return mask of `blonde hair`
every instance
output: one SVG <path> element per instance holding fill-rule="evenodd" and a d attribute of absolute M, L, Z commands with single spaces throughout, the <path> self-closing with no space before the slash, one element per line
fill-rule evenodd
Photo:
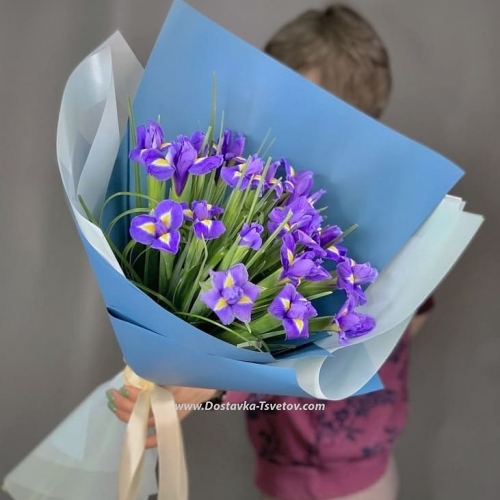
<path fill-rule="evenodd" d="M 388 103 L 392 84 L 389 56 L 381 39 L 371 25 L 355 11 L 347 6 L 335 4 L 322 11 L 316 10 L 309 10 L 281 28 L 267 44 L 264 50 L 271 56 L 293 69 L 302 73 L 313 70 L 318 71 L 322 87 L 366 113 L 378 119 Z"/>

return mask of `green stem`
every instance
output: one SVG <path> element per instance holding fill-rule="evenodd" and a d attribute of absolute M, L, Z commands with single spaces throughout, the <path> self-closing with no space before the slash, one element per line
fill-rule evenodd
<path fill-rule="evenodd" d="M 187 241 L 182 252 L 177 260 L 172 276 L 172 283 L 175 287 L 177 285 L 187 256 L 189 247 L 191 243 L 193 236 L 193 231 L 191 230 Z"/>
<path fill-rule="evenodd" d="M 191 285 L 191 289 L 187 296 L 186 301 L 185 299 L 183 310 L 187 310 L 191 309 L 191 304 L 197 291 L 200 293 L 199 289 L 200 287 L 200 280 L 204 271 L 205 265 L 208 258 L 208 252 L 205 240 L 203 239 L 199 241 L 201 241 L 203 245 L 204 257 L 198 273 L 196 278 Z"/>
<path fill-rule="evenodd" d="M 149 210 L 145 208 L 134 208 L 126 211 L 122 213 L 113 219 L 108 226 L 107 230 L 107 234 L 110 235 L 114 227 L 119 220 L 128 215 L 139 213 L 149 213 Z"/>
<path fill-rule="evenodd" d="M 98 226 L 101 227 L 102 225 L 102 221 L 104 209 L 110 201 L 120 196 L 134 196 L 139 197 L 142 199 L 147 199 L 145 200 L 156 202 L 154 199 L 146 195 L 140 194 L 133 192 L 118 192 L 109 197 L 105 202 L 102 208 L 101 213 L 99 218 L 99 222 Z"/>
<path fill-rule="evenodd" d="M 168 264 L 166 260 L 167 256 L 164 252 L 161 252 L 160 255 L 159 279 L 159 292 L 164 296 L 166 293 L 167 284 L 168 280 Z"/>
<path fill-rule="evenodd" d="M 231 247 L 229 251 L 225 256 L 220 264 L 220 268 L 223 270 L 229 269 L 233 264 L 233 260 L 238 250 L 240 249 L 238 261 L 245 255 L 248 249 L 247 247 L 238 247 L 241 240 L 241 238 L 239 235 L 236 240 Z"/>
<path fill-rule="evenodd" d="M 260 154 L 264 147 L 270 135 L 272 129 L 270 128 L 269 128 L 267 133 L 262 142 L 256 154 L 256 155 L 260 157 L 261 156 Z"/>
<path fill-rule="evenodd" d="M 248 338 L 244 336 L 235 330 L 229 328 L 215 321 L 205 317 L 195 314 L 183 312 L 179 312 L 175 313 L 180 316 L 184 316 L 190 318 L 199 319 L 199 320 L 213 325 L 220 329 L 225 331 L 245 341 L 248 341 Z"/>
<path fill-rule="evenodd" d="M 277 239 L 279 234 L 282 230 L 288 223 L 292 217 L 294 213 L 289 212 L 283 221 L 278 227 L 268 238 L 264 243 L 262 247 L 257 251 L 247 265 L 248 270 L 264 253 Z"/>
<path fill-rule="evenodd" d="M 131 141 L 135 148 L 137 145 L 136 129 L 135 120 L 134 116 L 132 102 L 129 96 L 128 101 L 129 127 Z M 140 170 L 140 166 L 137 162 L 133 162 L 134 164 L 135 182 L 135 189 L 138 193 L 142 192 Z M 136 207 L 142 207 L 141 198 L 138 196 L 136 196 Z"/>
<path fill-rule="evenodd" d="M 212 103 L 210 123 L 210 132 L 209 143 L 211 143 L 213 139 L 213 135 L 215 127 L 216 116 L 217 108 L 217 76 L 215 72 L 213 74 L 212 97 Z"/>
<path fill-rule="evenodd" d="M 114 253 L 118 259 L 119 259 L 123 266 L 128 272 L 130 276 L 134 277 L 137 282 L 141 281 L 138 275 L 127 260 L 123 256 L 116 246 L 112 241 L 107 235 L 103 233 L 103 235 Z M 78 198 L 87 216 L 88 220 L 92 223 L 97 227 L 99 227 L 97 222 L 88 208 L 80 194 Z"/>
<path fill-rule="evenodd" d="M 145 251 L 145 257 L 144 264 L 143 277 L 144 275 L 143 282 L 149 287 L 151 287 L 152 282 L 151 275 L 151 252 L 150 248 L 146 248 Z M 141 256 L 139 255 L 136 260 Z"/>
<path fill-rule="evenodd" d="M 129 252 L 130 254 L 137 244 L 138 243 L 134 240 L 131 240 L 125 247 L 122 253 L 123 253 L 124 258 L 128 259 L 129 254 Z"/>
<path fill-rule="evenodd" d="M 266 176 L 271 164 L 271 158 L 269 158 L 263 171 L 256 191 L 255 192 L 251 207 L 247 215 L 247 222 L 249 225 L 252 220 L 255 208 L 260 198 L 260 196 L 265 179 Z"/>
<path fill-rule="evenodd" d="M 282 268 L 280 268 L 275 271 L 269 275 L 257 284 L 259 286 L 266 289 L 277 286 L 280 274 L 281 274 L 282 270 Z"/>
<path fill-rule="evenodd" d="M 144 292 L 153 296 L 160 301 L 164 303 L 168 307 L 170 311 L 175 313 L 178 314 L 182 314 L 178 312 L 177 312 L 174 306 L 170 301 L 160 294 L 154 291 L 140 283 L 131 280 L 132 283 Z"/>
<path fill-rule="evenodd" d="M 343 239 L 344 239 L 350 234 L 356 230 L 359 226 L 358 224 L 354 224 L 350 227 L 334 240 L 333 241 L 329 246 L 331 245 L 335 245 Z"/>

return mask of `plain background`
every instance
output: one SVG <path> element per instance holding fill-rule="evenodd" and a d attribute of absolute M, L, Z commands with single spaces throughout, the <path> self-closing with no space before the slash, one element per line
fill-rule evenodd
<path fill-rule="evenodd" d="M 498 500 L 500 493 L 500 396 L 499 273 L 500 101 L 500 2 L 493 0 L 362 0 L 349 2 L 371 19 L 389 47 L 395 78 L 394 94 L 386 119 L 391 126 L 445 154 L 469 172 L 454 192 L 468 200 L 468 210 L 486 215 L 487 221 L 475 241 L 437 293 L 438 308 L 413 346 L 411 380 L 412 412 L 409 426 L 398 448 L 403 490 L 401 497 L 407 500 Z M 171 3 L 167 0 L 0 0 L 0 234 L 1 239 L 0 278 L 0 474 L 1 478 L 98 384 L 121 368 L 120 357 L 96 286 L 64 200 L 55 158 L 55 133 L 59 104 L 65 82 L 75 65 L 118 28 L 144 64 Z M 258 497 L 252 483 L 252 454 L 245 437 L 242 415 L 234 411 L 190 416 L 185 427 L 193 500 L 250 500 Z M 323 5 L 320 1 L 290 0 L 190 0 L 194 6 L 251 43 L 261 47 L 280 25 L 307 8 Z"/>

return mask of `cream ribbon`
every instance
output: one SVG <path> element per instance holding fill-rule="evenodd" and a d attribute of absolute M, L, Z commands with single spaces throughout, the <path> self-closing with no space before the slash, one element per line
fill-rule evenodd
<path fill-rule="evenodd" d="M 154 414 L 158 446 L 159 468 L 159 483 L 158 500 L 188 500 L 188 486 L 187 473 L 181 429 L 175 406 L 173 395 L 166 389 L 140 378 L 127 366 L 124 371 L 125 383 L 141 390 L 127 426 L 120 464 L 118 483 L 118 500 L 137 500 L 142 473 L 145 450 L 145 444 L 148 433 L 148 421 L 150 408 Z"/>

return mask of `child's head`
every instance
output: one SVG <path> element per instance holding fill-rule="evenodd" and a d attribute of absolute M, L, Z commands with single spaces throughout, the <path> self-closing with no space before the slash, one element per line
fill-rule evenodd
<path fill-rule="evenodd" d="M 391 89 L 391 74 L 388 54 L 382 41 L 371 25 L 357 13 L 347 6 L 333 5 L 323 11 L 309 10 L 279 30 L 266 46 L 266 52 L 283 63 L 362 111 L 378 119 L 387 105 Z"/>

